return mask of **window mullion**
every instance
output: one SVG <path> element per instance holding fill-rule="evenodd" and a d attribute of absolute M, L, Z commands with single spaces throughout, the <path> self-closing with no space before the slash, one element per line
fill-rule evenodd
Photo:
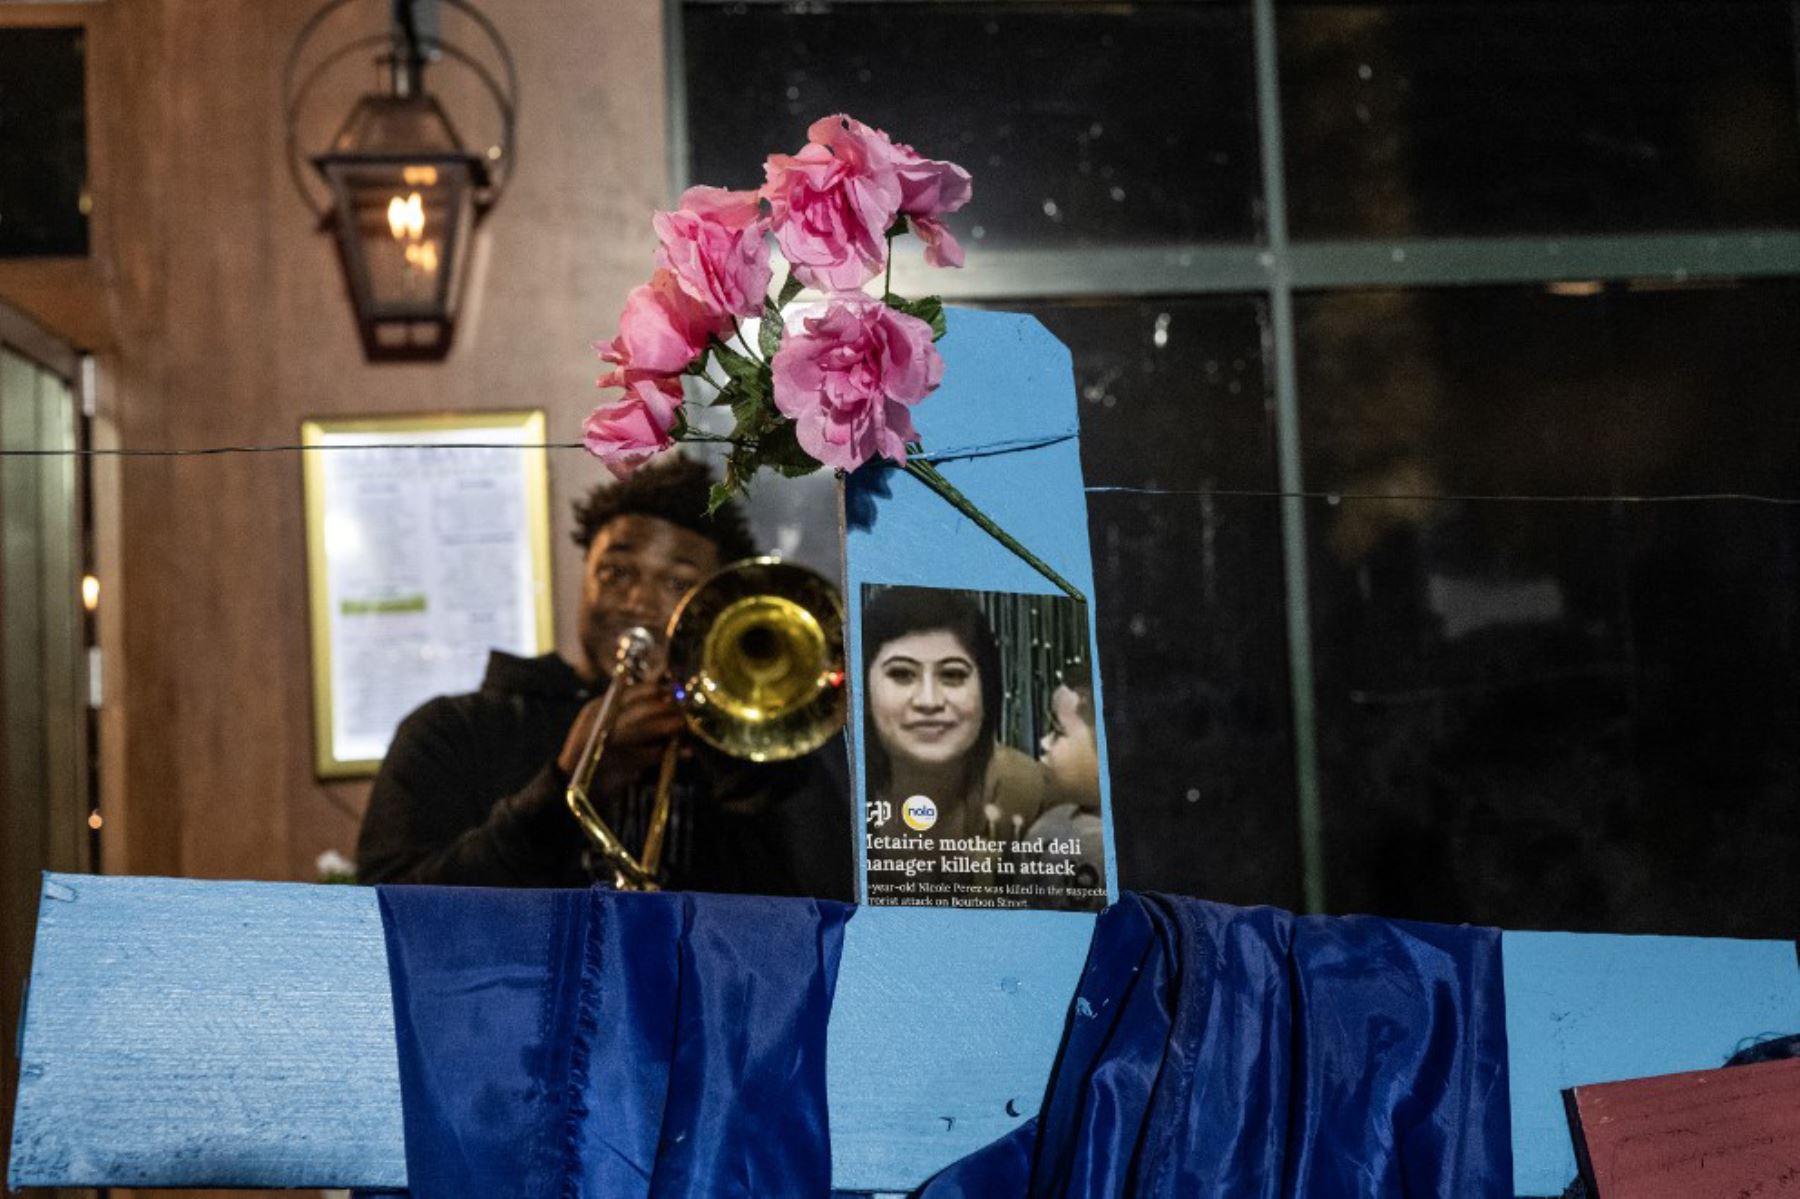
<path fill-rule="evenodd" d="M 1274 386 L 1276 447 L 1285 599 L 1302 892 L 1307 911 L 1320 912 L 1326 908 L 1321 794 L 1319 780 L 1310 614 L 1302 458 L 1292 293 L 1294 282 L 1288 235 L 1274 0 L 1255 0 L 1253 11 L 1255 45 L 1257 110 L 1265 211 L 1270 319 L 1269 374 Z"/>

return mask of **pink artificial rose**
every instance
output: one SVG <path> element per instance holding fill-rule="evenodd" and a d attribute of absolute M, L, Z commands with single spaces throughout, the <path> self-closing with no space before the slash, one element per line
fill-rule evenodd
<path fill-rule="evenodd" d="M 759 192 L 734 192 L 712 187 L 693 187 L 684 193 L 677 211 L 656 213 L 652 221 L 660 242 L 656 263 L 672 272 L 684 292 L 714 314 L 760 316 L 772 276 L 769 251 L 765 236 L 769 225 L 761 213 Z"/>
<path fill-rule="evenodd" d="M 619 333 L 610 343 L 595 343 L 601 358 L 617 367 L 600 380 L 601 386 L 623 386 L 637 380 L 679 374 L 703 353 L 710 337 L 729 326 L 725 317 L 710 311 L 681 288 L 672 270 L 660 269 L 648 283 L 631 291 L 621 316 Z"/>
<path fill-rule="evenodd" d="M 887 260 L 886 233 L 900 211 L 902 191 L 891 142 L 882 133 L 839 115 L 818 121 L 809 130 L 809 144 L 795 156 L 771 155 L 766 162 L 763 195 L 771 205 L 771 230 L 799 280 L 809 286 L 828 292 L 853 291 L 881 272 Z"/>
<path fill-rule="evenodd" d="M 968 172 L 952 162 L 922 158 L 909 145 L 894 146 L 897 173 L 902 189 L 901 214 L 908 217 L 913 230 L 925 244 L 927 263 L 942 267 L 961 267 L 965 261 L 963 251 L 940 218 L 943 214 L 960 210 L 972 195 L 972 181 Z"/>
<path fill-rule="evenodd" d="M 762 192 L 772 205 L 771 228 L 801 282 L 828 292 L 856 290 L 886 267 L 886 233 L 898 216 L 906 216 L 926 246 L 926 261 L 939 266 L 962 266 L 963 252 L 940 218 L 966 204 L 973 190 L 968 172 L 951 162 L 923 158 L 909 146 L 894 143 L 887 134 L 840 113 L 815 122 L 808 130 L 809 144 L 795 156 L 772 155 L 764 166 L 767 180 Z"/>
<path fill-rule="evenodd" d="M 917 437 L 908 409 L 937 388 L 945 368 L 928 324 L 867 297 L 846 297 L 832 302 L 823 316 L 805 318 L 800 331 L 788 334 L 772 363 L 775 407 L 795 421 L 797 438 L 804 451 L 824 465 L 848 471 L 877 456 L 904 463 L 907 442 Z"/>
<path fill-rule="evenodd" d="M 964 207 L 972 196 L 972 178 L 964 168 L 948 161 L 923 158 L 912 146 L 893 142 L 887 134 L 842 114 L 817 121 L 809 129 L 809 139 L 869 165 L 871 170 L 893 168 L 901 193 L 897 215 L 907 217 L 915 233 L 925 242 L 927 262 L 936 266 L 963 266 L 964 254 L 940 217 Z"/>
<path fill-rule="evenodd" d="M 615 477 L 623 479 L 649 458 L 674 445 L 670 432 L 683 398 L 681 386 L 675 379 L 638 379 L 626 386 L 626 395 L 617 402 L 596 408 L 584 424 L 584 445 Z"/>

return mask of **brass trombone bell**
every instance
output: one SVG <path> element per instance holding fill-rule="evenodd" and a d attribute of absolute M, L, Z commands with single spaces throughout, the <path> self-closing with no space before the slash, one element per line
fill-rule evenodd
<path fill-rule="evenodd" d="M 843 726 L 845 718 L 844 615 L 836 588 L 816 572 L 769 557 L 737 562 L 715 573 L 689 593 L 671 618 L 668 646 L 668 671 L 688 725 L 697 737 L 729 755 L 757 762 L 785 761 L 820 747 Z"/>

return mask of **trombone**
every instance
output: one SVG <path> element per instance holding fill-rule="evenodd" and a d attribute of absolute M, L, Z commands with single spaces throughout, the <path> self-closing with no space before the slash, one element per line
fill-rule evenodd
<path fill-rule="evenodd" d="M 816 572 L 764 556 L 725 566 L 691 590 L 674 611 L 667 632 L 667 675 L 690 734 L 728 755 L 756 762 L 788 761 L 819 748 L 845 724 L 844 614 L 837 588 Z M 682 738 L 674 738 L 665 749 L 658 773 L 656 796 L 641 851 L 634 855 L 597 811 L 589 792 L 617 714 L 621 691 L 647 677 L 656 642 L 650 631 L 639 626 L 620 635 L 609 685 L 565 794 L 569 808 L 592 845 L 614 870 L 615 884 L 621 890 L 656 891 Z"/>

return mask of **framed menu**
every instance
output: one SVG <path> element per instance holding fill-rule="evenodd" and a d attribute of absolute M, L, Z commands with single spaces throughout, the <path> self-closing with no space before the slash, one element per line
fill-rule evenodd
<path fill-rule="evenodd" d="M 550 587 L 549 503 L 544 412 L 528 411 L 309 420 L 302 424 L 313 680 L 316 773 L 325 778 L 374 774 L 401 719 L 430 697 L 476 689 L 491 649 L 526 655 L 548 652 L 554 644 Z"/>

